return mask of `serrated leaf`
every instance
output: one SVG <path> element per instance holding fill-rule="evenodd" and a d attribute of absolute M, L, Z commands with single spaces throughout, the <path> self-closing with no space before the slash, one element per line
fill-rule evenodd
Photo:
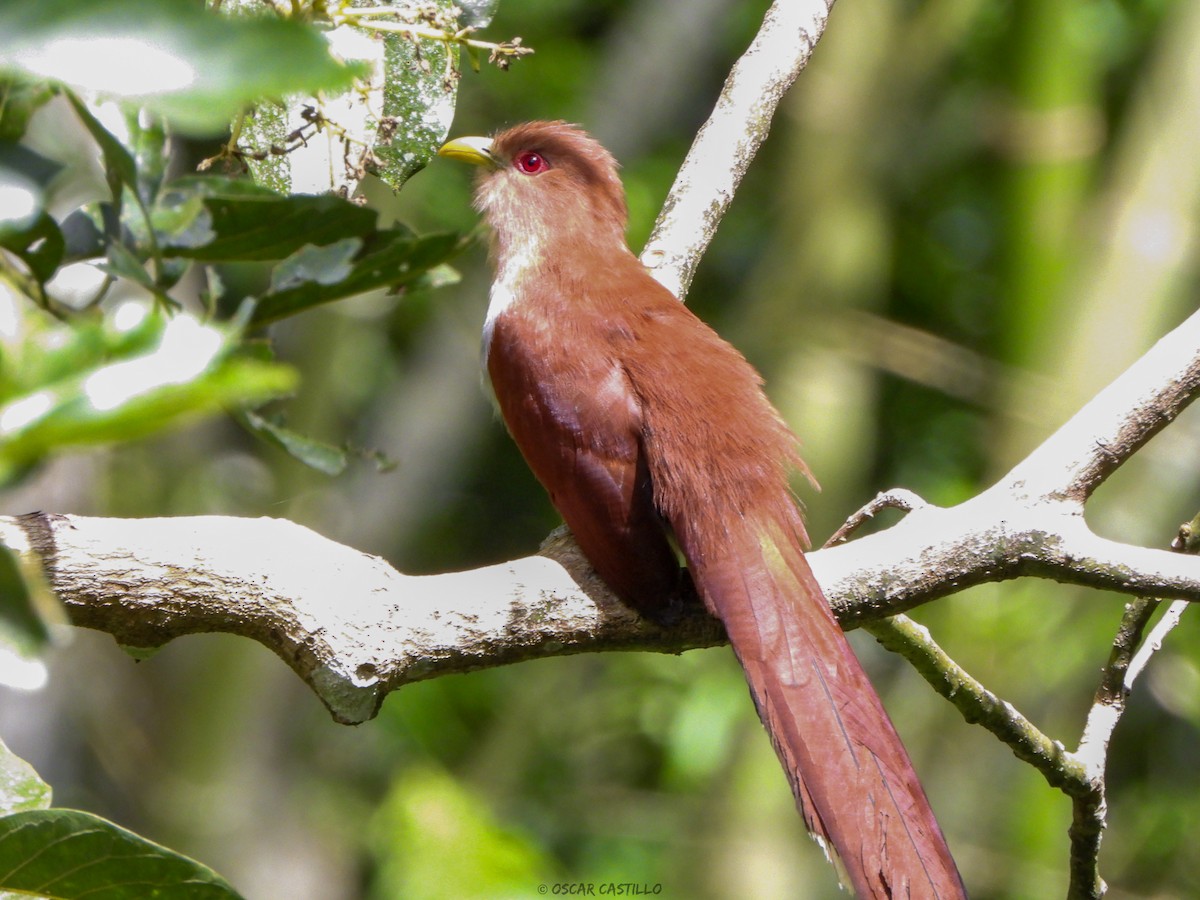
<path fill-rule="evenodd" d="M 95 815 L 72 810 L 48 809 L 19 812 L 0 818 L 0 890 L 22 891 L 57 900 L 131 900 L 156 897 L 186 900 L 239 900 L 240 896 L 224 879 L 207 867 Z"/>
<path fill-rule="evenodd" d="M 51 79 L 89 91 L 126 100 L 165 117 L 178 130 L 196 133 L 218 133 L 243 108 L 258 99 L 300 92 L 337 91 L 349 87 L 357 70 L 333 59 L 319 31 L 299 19 L 276 16 L 237 18 L 221 15 L 192 0 L 45 0 L 35 3 L 7 0 L 0 4 L 0 69 L 38 79 Z"/>
<path fill-rule="evenodd" d="M 0 817 L 21 811 L 45 809 L 50 806 L 52 795 L 51 787 L 41 779 L 31 765 L 16 755 L 0 739 Z"/>

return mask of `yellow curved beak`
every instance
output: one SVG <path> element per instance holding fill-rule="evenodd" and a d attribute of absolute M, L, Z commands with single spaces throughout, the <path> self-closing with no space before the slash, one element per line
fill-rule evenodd
<path fill-rule="evenodd" d="M 497 168 L 499 163 L 492 153 L 492 139 L 483 137 L 460 137 L 443 144 L 436 155 L 490 168 Z"/>

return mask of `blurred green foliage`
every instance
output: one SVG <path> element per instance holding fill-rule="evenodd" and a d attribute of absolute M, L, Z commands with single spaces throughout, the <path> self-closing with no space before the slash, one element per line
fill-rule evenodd
<path fill-rule="evenodd" d="M 884 0 L 839 5 L 699 272 L 688 302 L 763 369 L 772 396 L 801 437 L 822 493 L 799 487 L 818 541 L 878 490 L 898 485 L 950 504 L 985 488 L 1196 305 L 1200 7 L 1185 0 Z M 250 898 L 534 897 L 540 883 L 656 883 L 671 897 L 838 897 L 829 868 L 808 842 L 730 654 L 716 649 L 668 659 L 633 653 L 555 660 L 410 686 L 388 701 L 377 722 L 352 730 L 336 727 L 279 661 L 235 638 L 189 639 L 136 666 L 86 633 L 52 658 L 49 689 L 0 702 L 0 733 L 55 786 L 58 802 L 97 811 L 213 866 Z M 381 290 L 330 305 L 321 277 L 435 233 L 467 234 L 476 224 L 463 171 L 433 164 L 397 194 L 368 179 L 369 210 L 314 206 L 292 226 L 274 207 L 262 236 L 246 230 L 242 253 L 282 240 L 268 263 L 203 259 L 242 212 L 227 186 L 212 194 L 178 175 L 221 147 L 198 140 L 163 143 L 144 121 L 118 139 L 118 116 L 72 112 L 36 81 L 8 81 L 0 108 L 0 172 L 17 172 L 38 200 L 32 217 L 0 234 L 25 276 L 16 287 L 41 304 L 29 333 L 91 341 L 85 366 L 106 367 L 151 351 L 172 316 L 154 312 L 138 348 L 120 345 L 113 301 L 67 310 L 50 275 L 100 241 L 114 291 L 166 306 L 185 297 L 221 336 L 220 362 L 283 369 L 245 343 L 240 301 L 295 289 L 319 305 L 271 327 L 275 355 L 300 375 L 286 428 L 321 442 L 372 448 L 399 463 L 390 473 L 352 459 L 333 480 L 217 417 L 168 433 L 85 455 L 62 456 L 46 442 L 15 464 L 4 507 L 127 516 L 221 514 L 286 516 L 414 572 L 469 567 L 531 552 L 557 518 L 478 390 L 478 337 L 489 277 L 481 248 L 462 257 L 460 284 L 394 296 Z M 462 76 L 455 132 L 476 135 L 525 118 L 563 118 L 585 124 L 623 160 L 634 247 L 644 240 L 682 154 L 768 4 L 741 2 L 531 0 L 500 5 L 486 36 L 521 39 L 537 53 L 509 69 Z M 1047 898 L 1064 893 L 1070 805 L 986 734 L 965 724 L 910 671 L 858 635 L 852 636 L 911 751 L 975 898 Z M 1200 640 L 1187 620 L 1146 672 L 1112 746 L 1102 870 L 1115 897 L 1200 895 L 1193 850 L 1200 831 Z M 1053 735 L 1073 746 L 1119 617 L 1123 598 L 1026 580 L 976 588 L 916 612 L 955 659 Z M 1162 547 L 1200 504 L 1196 416 L 1188 413 L 1108 482 L 1089 506 L 1089 520 L 1105 535 Z M 20 368 L 26 393 L 57 381 Z M 88 227 L 66 213 L 93 203 Z M 230 401 L 209 391 L 192 410 Z M 210 70 L 238 64 L 213 55 Z"/>
<path fill-rule="evenodd" d="M 453 282 L 445 263 L 462 245 L 454 234 L 419 236 L 400 224 L 381 228 L 377 213 L 338 197 L 282 196 L 242 178 L 177 176 L 168 170 L 183 135 L 220 133 L 251 101 L 350 88 L 363 68 L 334 59 L 320 30 L 297 15 L 225 16 L 189 1 L 104 0 L 97 3 L 0 4 L 0 338 L 0 490 L 36 481 L 60 453 L 85 444 L 119 445 L 225 409 L 242 413 L 238 421 L 299 461 L 329 473 L 345 467 L 347 452 L 287 429 L 278 414 L 258 415 L 252 408 L 294 392 L 297 377 L 258 336 L 265 324 L 373 289 L 395 293 Z M 21 807 L 26 790 L 21 761 L 3 748 L 6 778 L 0 784 L 0 889 L 55 897 L 134 896 L 237 897 L 233 888 L 208 868 L 87 812 Z M 41 659 L 65 620 L 31 562 L 0 546 L 0 683 L 34 688 L 46 679 Z M 227 291 L 220 265 L 258 271 L 252 291 Z M 421 134 L 426 160 L 445 134 Z M 423 119 L 414 97 L 404 123 L 415 128 Z M 402 143 L 414 168 L 414 137 Z M 227 146 L 216 157 L 237 158 Z"/>
<path fill-rule="evenodd" d="M 278 97 L 301 90 L 336 90 L 349 88 L 357 71 L 332 58 L 322 37 L 297 18 L 261 16 L 236 19 L 212 15 L 199 3 L 188 0 L 99 0 L 83 4 L 68 0 L 46 0 L 35 5 L 7 0 L 0 7 L 0 31 L 6 38 L 0 53 L 0 66 L 89 91 L 137 98 L 137 106 L 167 119 L 176 131 L 204 134 L 219 132 L 247 105 L 266 97 Z"/>

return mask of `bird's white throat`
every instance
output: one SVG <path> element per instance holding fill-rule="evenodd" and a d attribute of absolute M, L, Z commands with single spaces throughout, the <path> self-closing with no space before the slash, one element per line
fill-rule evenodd
<path fill-rule="evenodd" d="M 483 361 L 486 368 L 488 354 L 496 319 L 516 302 L 518 287 L 527 273 L 538 265 L 541 255 L 539 241 L 530 241 L 517 248 L 511 248 L 498 261 L 496 276 L 489 293 L 489 302 L 483 327 L 482 342 Z"/>

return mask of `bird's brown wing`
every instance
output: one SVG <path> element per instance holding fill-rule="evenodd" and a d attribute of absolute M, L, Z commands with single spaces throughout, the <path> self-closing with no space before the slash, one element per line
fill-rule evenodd
<path fill-rule="evenodd" d="M 544 486 L 594 569 L 621 598 L 652 619 L 661 615 L 682 581 L 681 569 L 655 506 L 642 441 L 642 411 L 622 369 L 608 357 L 584 358 L 576 345 L 570 359 L 560 359 L 565 348 L 555 343 L 537 347 L 527 336 L 521 343 L 510 339 L 514 310 L 496 320 L 488 350 L 488 370 L 503 418 L 536 477 Z"/>

